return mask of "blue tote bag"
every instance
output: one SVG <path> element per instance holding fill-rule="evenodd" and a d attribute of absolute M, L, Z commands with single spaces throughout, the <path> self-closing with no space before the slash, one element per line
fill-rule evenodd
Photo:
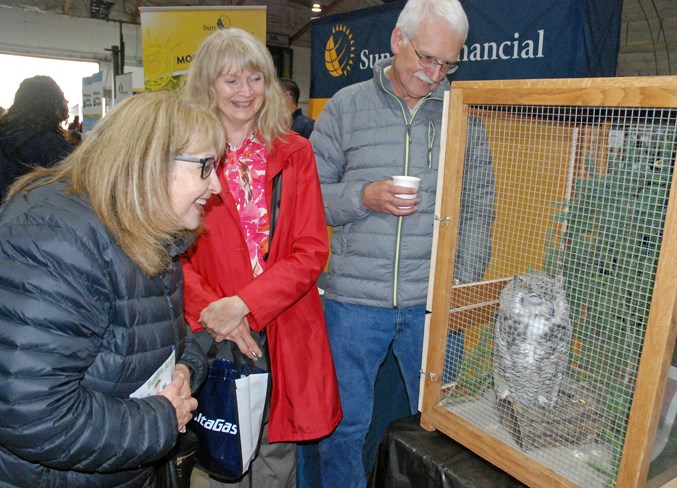
<path fill-rule="evenodd" d="M 255 366 L 252 360 L 242 355 L 236 346 L 232 344 L 233 360 L 216 357 L 217 348 L 214 342 L 208 353 L 210 368 L 207 378 L 196 396 L 198 407 L 191 422 L 190 427 L 198 437 L 197 457 L 196 466 L 218 481 L 236 481 L 245 474 L 256 455 L 261 441 L 264 420 L 267 416 L 268 401 L 270 386 L 270 376 L 268 372 Z"/>

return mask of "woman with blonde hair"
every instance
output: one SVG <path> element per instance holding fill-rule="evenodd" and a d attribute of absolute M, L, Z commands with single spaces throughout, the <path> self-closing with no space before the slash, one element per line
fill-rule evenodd
<path fill-rule="evenodd" d="M 232 341 L 249 357 L 254 359 L 263 357 L 259 333 L 266 332 L 272 383 L 270 416 L 259 455 L 241 484 L 259 487 L 286 487 L 294 484 L 294 447 L 286 443 L 320 438 L 330 433 L 342 416 L 333 364 L 316 281 L 323 269 L 328 255 L 328 241 L 321 193 L 312 148 L 307 140 L 289 130 L 291 121 L 269 52 L 258 39 L 241 29 L 231 28 L 213 33 L 200 46 L 193 59 L 185 88 L 185 97 L 214 111 L 222 124 L 227 143 L 218 174 L 223 190 L 207 207 L 205 217 L 207 228 L 184 259 L 186 319 L 194 331 L 205 329 L 217 342 Z M 211 480 L 212 486 L 221 486 L 217 481 Z"/>
<path fill-rule="evenodd" d="M 155 486 L 157 465 L 176 443 L 197 405 L 192 393 L 206 376 L 206 360 L 198 345 L 187 337 L 183 313 L 182 271 L 178 257 L 201 227 L 202 210 L 211 195 L 222 190 L 214 171 L 224 145 L 223 130 L 212 112 L 167 93 L 146 93 L 126 100 L 101 119 L 79 148 L 58 166 L 38 169 L 16 181 L 0 211 L 0 361 L 3 383 L 0 393 L 0 482 L 3 486 L 144 487 Z"/>

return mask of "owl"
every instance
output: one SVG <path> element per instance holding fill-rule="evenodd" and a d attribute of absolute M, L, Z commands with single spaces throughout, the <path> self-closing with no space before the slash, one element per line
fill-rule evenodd
<path fill-rule="evenodd" d="M 494 331 L 494 352 L 493 371 L 496 393 L 499 400 L 503 400 L 510 396 L 512 400 L 525 407 L 535 406 L 553 407 L 556 403 L 563 378 L 567 367 L 572 331 L 570 312 L 563 287 L 560 281 L 544 273 L 531 273 L 515 277 L 502 291 Z"/>

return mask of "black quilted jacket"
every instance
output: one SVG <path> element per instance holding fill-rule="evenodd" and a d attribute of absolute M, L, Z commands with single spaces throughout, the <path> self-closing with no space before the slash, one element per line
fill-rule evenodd
<path fill-rule="evenodd" d="M 30 128 L 3 128 L 0 132 L 0 202 L 5 195 L 10 185 L 19 177 L 30 171 L 32 166 L 51 167 L 69 155 L 72 151 L 72 147 L 61 134 L 51 131 L 37 131 Z"/>
<path fill-rule="evenodd" d="M 171 403 L 161 395 L 132 400 L 129 395 L 148 379 L 172 353 L 192 369 L 191 387 L 195 388 L 206 374 L 205 356 L 185 331 L 181 266 L 177 265 L 161 276 L 149 279 L 131 262 L 83 200 L 63 194 L 63 184 L 56 183 L 19 195 L 0 208 L 0 486 L 41 487 L 64 487 L 151 486 L 154 482 L 154 463 L 170 450 L 177 440 L 177 420 Z"/>

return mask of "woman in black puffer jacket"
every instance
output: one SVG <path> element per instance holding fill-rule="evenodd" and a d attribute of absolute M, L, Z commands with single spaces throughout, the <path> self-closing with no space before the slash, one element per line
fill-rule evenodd
<path fill-rule="evenodd" d="M 206 361 L 200 349 L 187 335 L 183 314 L 182 272 L 177 256 L 188 246 L 201 223 L 201 209 L 212 194 L 221 191 L 213 166 L 224 146 L 222 127 L 213 114 L 167 93 L 147 93 L 123 102 L 99 122 L 81 146 L 58 167 L 40 169 L 19 179 L 10 190 L 7 202 L 0 207 L 0 422 L 0 486 L 39 487 L 154 487 L 158 462 L 173 448 L 197 404 L 192 394 L 206 375 Z"/>

